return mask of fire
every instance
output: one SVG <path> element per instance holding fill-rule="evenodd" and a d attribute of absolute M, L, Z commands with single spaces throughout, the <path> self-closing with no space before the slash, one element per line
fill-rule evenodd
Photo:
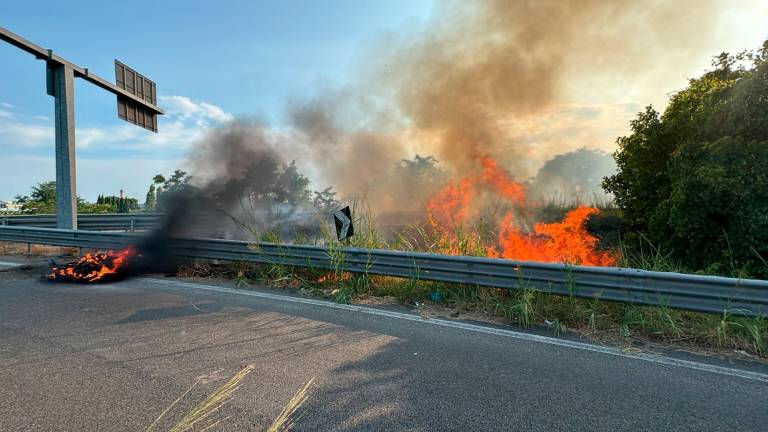
<path fill-rule="evenodd" d="M 524 186 L 518 182 L 491 157 L 485 156 L 480 161 L 483 170 L 479 175 L 467 177 L 456 183 L 450 184 L 434 196 L 427 204 L 429 223 L 438 236 L 437 248 L 444 253 L 456 255 L 479 250 L 487 256 L 526 261 L 555 262 L 592 266 L 612 266 L 616 264 L 615 256 L 610 252 L 597 250 L 598 239 L 587 231 L 585 224 L 589 217 L 600 212 L 597 208 L 581 206 L 568 212 L 562 221 L 557 223 L 537 223 L 528 231 L 519 225 L 516 215 L 528 212 Z M 495 194 L 514 207 L 516 211 L 507 211 L 498 221 L 498 233 L 494 246 L 481 247 L 482 240 L 479 232 L 468 232 L 466 224 L 469 218 L 477 215 L 477 198 L 482 191 L 487 191 Z"/>
<path fill-rule="evenodd" d="M 609 252 L 596 250 L 598 239 L 589 233 L 584 226 L 588 217 L 599 212 L 597 208 L 585 207 L 579 207 L 568 212 L 562 222 L 556 223 L 535 223 L 532 234 L 524 234 L 515 226 L 513 217 L 509 214 L 505 216 L 500 225 L 499 241 L 501 252 L 492 247 L 488 251 L 488 255 L 503 258 L 527 261 L 554 262 L 560 262 L 591 266 L 615 266 L 615 257 Z"/>
<path fill-rule="evenodd" d="M 503 197 L 518 205 L 523 205 L 525 201 L 525 191 L 523 185 L 514 181 L 510 175 L 506 171 L 499 167 L 497 161 L 485 155 L 481 160 L 483 168 L 482 178 L 484 182 L 490 185 Z"/>
<path fill-rule="evenodd" d="M 137 255 L 136 248 L 129 247 L 119 251 L 110 251 L 92 254 L 88 253 L 76 261 L 66 264 L 63 268 L 53 267 L 51 272 L 48 276 L 49 280 L 91 283 L 103 281 L 113 278 L 119 275 L 119 271 L 125 267 L 129 260 Z"/>
<path fill-rule="evenodd" d="M 474 179 L 467 178 L 462 180 L 457 184 L 450 184 L 442 190 L 431 200 L 427 204 L 428 211 L 431 219 L 437 224 L 447 227 L 461 224 L 468 216 L 474 196 Z"/>

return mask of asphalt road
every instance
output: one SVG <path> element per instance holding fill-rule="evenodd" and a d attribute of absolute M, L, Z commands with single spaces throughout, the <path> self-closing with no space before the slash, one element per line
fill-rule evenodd
<path fill-rule="evenodd" d="M 529 431 L 712 430 L 765 431 L 768 424 L 768 368 L 762 365 L 736 365 L 690 359 L 686 361 L 617 351 L 570 341 L 439 319 L 423 320 L 402 310 L 343 307 L 262 289 L 243 292 L 156 276 L 97 286 L 56 284 L 38 280 L 43 268 L 15 269 L 0 265 L 0 431 L 96 430 L 144 430 L 169 404 L 200 378 L 202 382 L 170 413 L 173 421 L 246 364 L 256 365 L 231 402 L 216 413 L 217 418 L 229 417 L 213 430 L 264 430 L 296 391 L 313 376 L 316 383 L 294 430 L 373 431 Z M 173 422 L 165 422 L 159 430 L 166 430 Z"/>

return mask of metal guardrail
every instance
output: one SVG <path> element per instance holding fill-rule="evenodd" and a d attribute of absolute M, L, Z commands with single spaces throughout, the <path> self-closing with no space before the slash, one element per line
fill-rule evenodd
<path fill-rule="evenodd" d="M 276 244 L 214 239 L 174 239 L 169 246 L 169 253 L 176 256 L 257 262 L 375 274 L 507 289 L 529 288 L 554 294 L 634 304 L 660 306 L 700 312 L 721 313 L 726 312 L 743 316 L 768 316 L 768 281 L 650 271 L 622 268 L 571 266 L 562 264 L 523 262 L 492 258 L 453 256 L 399 251 Z M 80 231 L 19 227 L 0 227 L 0 241 L 94 248 L 120 248 L 136 242 L 142 236 L 135 234 Z"/>
<path fill-rule="evenodd" d="M 82 229 L 95 231 L 116 230 L 136 231 L 150 229 L 156 226 L 163 215 L 162 213 L 129 213 L 125 214 L 78 214 L 78 227 Z M 48 214 L 40 214 L 38 215 L 22 215 L 4 216 L 0 215 L 0 226 L 18 226 L 56 228 L 56 215 Z"/>

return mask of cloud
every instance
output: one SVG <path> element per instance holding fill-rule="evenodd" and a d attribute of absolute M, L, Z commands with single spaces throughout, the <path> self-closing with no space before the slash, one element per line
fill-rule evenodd
<path fill-rule="evenodd" d="M 161 95 L 159 99 L 161 103 L 166 109 L 169 115 L 178 117 L 182 120 L 192 120 L 197 124 L 201 126 L 207 126 L 212 122 L 217 123 L 221 123 L 233 120 L 234 116 L 215 105 L 205 102 L 195 101 L 185 96 L 171 95 Z"/>
<path fill-rule="evenodd" d="M 79 149 L 96 148 L 106 150 L 130 149 L 136 151 L 144 150 L 169 149 L 183 150 L 213 127 L 224 122 L 234 119 L 233 115 L 210 103 L 195 101 L 185 96 L 172 95 L 168 96 L 160 95 L 161 105 L 166 108 L 167 114 L 159 119 L 159 133 L 150 133 L 139 127 L 125 123 L 101 127 L 77 127 L 76 132 L 76 142 Z M 52 146 L 55 138 L 53 126 L 39 123 L 43 121 L 50 122 L 50 118 L 41 115 L 21 116 L 12 111 L 0 110 L 0 142 L 8 146 L 22 148 Z M 13 109 L 11 105 L 4 103 L 0 104 Z"/>
<path fill-rule="evenodd" d="M 182 168 L 183 152 L 212 128 L 222 123 L 234 119 L 233 115 L 210 103 L 196 101 L 184 96 L 160 96 L 161 105 L 168 113 L 159 120 L 159 133 L 153 133 L 125 122 L 99 127 L 88 126 L 76 128 L 78 194 L 91 202 L 99 194 L 118 193 L 121 188 L 129 195 L 143 201 L 147 186 L 155 174 L 172 172 L 175 168 Z M 55 179 L 54 153 L 55 131 L 50 118 L 40 115 L 27 114 L 12 105 L 0 101 L 0 148 L 4 148 L 3 168 L 0 172 L 0 198 L 8 199 L 18 194 L 27 194 L 32 184 Z"/>
<path fill-rule="evenodd" d="M 40 146 L 53 143 L 54 135 L 54 128 L 50 126 L 23 123 L 15 120 L 11 117 L 6 117 L 0 116 L 0 136 L 5 143 L 11 146 L 30 147 Z"/>

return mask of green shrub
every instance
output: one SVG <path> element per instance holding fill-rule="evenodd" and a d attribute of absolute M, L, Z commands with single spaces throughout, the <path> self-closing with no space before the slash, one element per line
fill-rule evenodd
<path fill-rule="evenodd" d="M 768 235 L 768 40 L 757 54 L 745 53 L 735 56 L 721 54 L 714 63 L 715 69 L 690 82 L 688 87 L 672 96 L 668 107 L 661 116 L 650 107 L 631 123 L 632 134 L 618 139 L 619 149 L 614 155 L 618 168 L 617 174 L 604 180 L 604 188 L 615 195 L 615 202 L 622 210 L 627 230 L 623 240 L 628 246 L 636 246 L 646 240 L 671 254 L 670 258 L 688 269 L 738 276 L 768 277 Z M 751 61 L 750 69 L 744 65 Z"/>

